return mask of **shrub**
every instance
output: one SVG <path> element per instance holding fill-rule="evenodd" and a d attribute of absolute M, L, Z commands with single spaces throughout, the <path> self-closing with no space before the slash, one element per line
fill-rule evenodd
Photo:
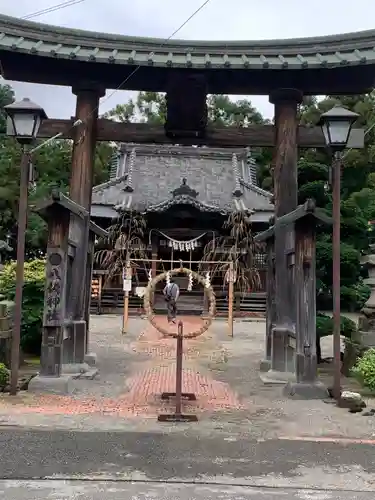
<path fill-rule="evenodd" d="M 342 286 L 340 289 L 341 307 L 346 310 L 356 311 L 361 310 L 365 303 L 368 299 L 371 291 L 369 286 L 365 285 L 363 282 L 359 282 L 359 283 L 352 287 Z"/>
<path fill-rule="evenodd" d="M 31 354 L 40 355 L 42 328 L 42 324 L 44 300 L 45 270 L 45 260 L 37 259 L 25 263 L 22 312 L 21 343 L 21 347 L 23 351 Z M 12 262 L 5 265 L 0 275 L 0 293 L 8 300 L 14 300 L 15 296 L 16 274 L 16 263 Z"/>
<path fill-rule="evenodd" d="M 0 363 L 0 387 L 4 387 L 9 382 L 9 378 L 10 372 L 5 365 L 6 364 Z"/>
<path fill-rule="evenodd" d="M 320 339 L 333 334 L 333 318 L 324 314 L 318 313 L 316 319 L 316 343 L 317 359 L 319 364 L 322 360 Z M 340 332 L 346 339 L 350 339 L 357 328 L 356 323 L 345 316 L 341 316 L 340 321 L 341 325 Z"/>
<path fill-rule="evenodd" d="M 373 391 L 375 390 L 375 349 L 369 349 L 357 362 L 355 366 L 352 370 L 352 374 L 358 379 L 363 386 Z"/>
<path fill-rule="evenodd" d="M 333 333 L 333 318 L 324 314 L 317 314 L 316 323 L 316 331 L 317 339 L 320 338 L 334 334 Z M 341 326 L 340 330 L 342 335 L 346 338 L 351 338 L 352 334 L 356 331 L 356 323 L 350 319 L 342 315 L 340 319 Z"/>

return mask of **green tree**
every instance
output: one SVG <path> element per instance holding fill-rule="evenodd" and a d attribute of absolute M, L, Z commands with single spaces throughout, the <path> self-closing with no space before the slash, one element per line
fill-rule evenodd
<path fill-rule="evenodd" d="M 342 171 L 341 210 L 341 291 L 342 307 L 351 309 L 360 307 L 366 299 L 368 291 L 361 283 L 361 275 L 360 256 L 368 247 L 368 220 L 375 220 L 375 171 L 373 159 L 375 152 L 375 130 L 371 128 L 375 123 L 375 95 L 373 92 L 365 95 L 355 96 L 329 96 L 321 101 L 316 98 L 307 98 L 300 107 L 299 114 L 301 123 L 311 126 L 316 124 L 321 114 L 336 104 L 340 104 L 360 114 L 357 124 L 369 131 L 366 135 L 365 148 L 360 150 L 350 150 L 345 152 Z M 329 184 L 331 159 L 328 153 L 323 149 L 309 149 L 303 151 L 298 163 L 298 200 L 301 204 L 308 198 L 314 198 L 318 206 L 325 208 L 328 214 L 332 214 L 332 197 Z M 318 306 L 322 308 L 332 308 L 332 227 L 322 227 L 318 230 L 317 243 L 317 278 Z M 272 174 L 269 165 L 264 164 L 259 172 L 261 186 L 266 189 L 272 188 Z"/>
<path fill-rule="evenodd" d="M 226 95 L 210 95 L 207 100 L 208 108 L 208 113 L 209 123 L 215 126 L 235 126 L 244 127 L 250 124 L 263 124 L 267 122 L 263 117 L 259 111 L 257 111 L 249 100 L 244 99 L 233 101 Z"/>
<path fill-rule="evenodd" d="M 160 125 L 165 123 L 167 109 L 165 95 L 164 93 L 150 92 L 139 92 L 135 100 L 130 100 L 126 103 L 118 105 L 113 109 L 102 115 L 107 118 L 112 118 L 121 122 L 136 122 Z M 218 126 L 245 126 L 249 124 L 262 124 L 268 122 L 262 116 L 260 112 L 256 110 L 250 101 L 245 99 L 234 101 L 225 95 L 211 95 L 207 97 L 208 113 L 208 120 L 211 125 Z"/>
<path fill-rule="evenodd" d="M 14 101 L 14 93 L 9 85 L 0 85 L 0 239 L 5 239 L 9 234 L 12 248 L 16 250 L 18 204 L 19 198 L 19 168 L 22 151 L 17 141 L 6 136 L 4 106 Z M 68 193 L 71 165 L 72 142 L 68 140 L 57 140 L 45 145 L 33 154 L 32 161 L 36 178 L 35 186 L 30 186 L 30 206 L 48 196 L 52 188 L 58 186 L 63 192 Z M 26 235 L 26 254 L 28 258 L 38 257 L 45 252 L 47 233 L 45 224 L 39 216 L 30 211 L 28 217 L 28 225 Z M 108 180 L 110 160 L 113 149 L 108 143 L 98 143 L 96 147 L 94 170 L 94 185 Z"/>
<path fill-rule="evenodd" d="M 0 134 L 4 134 L 6 131 L 6 115 L 4 111 L 5 106 L 14 102 L 15 97 L 14 92 L 10 85 L 6 84 L 0 85 Z"/>

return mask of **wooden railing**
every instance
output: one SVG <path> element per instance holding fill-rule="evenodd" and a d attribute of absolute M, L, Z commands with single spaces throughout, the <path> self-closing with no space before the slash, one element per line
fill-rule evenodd
<path fill-rule="evenodd" d="M 105 313 L 119 313 L 124 305 L 124 293 L 122 289 L 121 276 L 117 277 L 117 281 L 112 281 L 112 285 L 105 281 L 106 275 L 105 271 L 94 271 L 92 281 L 91 312 L 100 314 Z M 265 258 L 264 254 L 255 254 L 254 259 L 254 265 L 259 275 L 259 286 L 251 288 L 242 292 L 234 292 L 234 316 L 264 315 L 266 307 L 266 277 Z M 180 285 L 181 295 L 179 302 L 180 309 L 193 312 L 203 310 L 203 288 L 195 282 L 191 291 L 186 291 L 188 277 L 178 277 L 181 281 Z M 216 297 L 217 315 L 228 315 L 227 286 L 222 286 L 225 281 L 225 269 L 211 275 L 211 283 L 214 289 Z M 131 314 L 141 314 L 143 310 L 143 299 L 130 292 L 129 299 L 129 310 Z M 156 288 L 154 307 L 156 313 L 165 312 L 165 305 L 161 294 L 166 282 L 160 282 Z M 146 268 L 138 267 L 136 276 L 133 275 L 133 286 L 146 287 L 148 283 L 148 273 Z M 166 264 L 158 261 L 156 267 L 156 275 L 166 271 Z M 171 264 L 167 265 L 170 269 Z"/>
<path fill-rule="evenodd" d="M 235 316 L 261 316 L 265 315 L 266 307 L 266 294 L 262 292 L 243 293 L 235 293 L 233 308 Z M 103 288 L 100 299 L 97 297 L 91 297 L 91 313 L 96 314 L 121 313 L 124 305 L 124 291 L 120 288 Z M 179 310 L 191 313 L 203 313 L 203 291 L 196 290 L 190 292 L 182 291 L 179 301 Z M 218 316 L 223 316 L 228 314 L 228 301 L 226 292 L 215 289 L 216 301 L 216 310 Z M 143 299 L 133 294 L 129 295 L 129 308 L 130 314 L 137 315 L 143 313 Z M 156 313 L 165 313 L 165 306 L 161 292 L 156 292 L 154 309 Z"/>

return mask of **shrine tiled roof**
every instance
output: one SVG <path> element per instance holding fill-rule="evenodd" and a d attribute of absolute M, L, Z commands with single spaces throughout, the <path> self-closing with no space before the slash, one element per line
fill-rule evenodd
<path fill-rule="evenodd" d="M 158 67 L 257 69 L 267 70 L 282 69 L 298 69 L 355 66 L 375 63 L 375 30 L 327 36 L 287 39 L 238 41 L 221 41 L 165 40 L 153 38 L 145 38 L 93 32 L 60 27 L 28 21 L 0 14 L 0 50 L 16 53 L 27 53 L 55 59 L 69 59 L 78 61 L 95 62 L 124 65 L 154 66 Z"/>
<path fill-rule="evenodd" d="M 211 212 L 224 214 L 234 210 L 241 210 L 251 212 L 264 212 L 269 217 L 272 213 L 271 195 L 254 184 L 253 172 L 254 166 L 252 162 L 249 166 L 247 149 L 236 150 L 172 146 L 136 145 L 121 145 L 117 163 L 117 177 L 93 188 L 92 208 L 92 216 L 103 214 L 103 207 L 121 210 L 133 209 L 145 213 L 162 213 L 176 205 L 189 205 L 203 212 Z M 112 167 L 112 176 L 116 170 Z"/>

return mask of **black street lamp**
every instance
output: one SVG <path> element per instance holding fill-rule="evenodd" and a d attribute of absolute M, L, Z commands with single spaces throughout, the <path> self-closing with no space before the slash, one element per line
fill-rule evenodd
<path fill-rule="evenodd" d="M 22 300 L 24 276 L 25 238 L 27 218 L 28 194 L 28 189 L 30 162 L 29 153 L 26 149 L 27 145 L 31 144 L 35 141 L 42 120 L 48 118 L 43 108 L 31 101 L 30 99 L 25 98 L 22 100 L 11 104 L 4 107 L 7 114 L 7 134 L 14 137 L 23 147 L 22 157 L 20 167 L 20 193 L 18 219 L 17 252 L 16 283 L 14 319 L 14 323 L 12 339 L 11 362 L 11 372 L 10 395 L 17 395 L 17 390 L 20 353 L 20 345 L 22 314 Z"/>
<path fill-rule="evenodd" d="M 24 145 L 34 143 L 42 121 L 47 118 L 47 116 L 43 108 L 33 102 L 29 98 L 25 98 L 20 101 L 15 102 L 4 107 L 8 117 L 7 122 L 7 135 L 15 137 L 19 143 Z"/>
<path fill-rule="evenodd" d="M 332 175 L 333 209 L 333 279 L 332 287 L 333 297 L 333 321 L 334 325 L 333 332 L 334 368 L 333 393 L 334 397 L 338 400 L 341 396 L 341 333 L 340 316 L 341 312 L 340 307 L 340 231 L 341 217 L 340 208 L 341 188 L 340 184 L 341 178 L 342 151 L 346 148 L 353 124 L 357 119 L 359 115 L 339 105 L 335 105 L 332 109 L 320 116 L 319 124 L 322 129 L 327 146 L 332 156 L 332 165 L 331 169 Z"/>

